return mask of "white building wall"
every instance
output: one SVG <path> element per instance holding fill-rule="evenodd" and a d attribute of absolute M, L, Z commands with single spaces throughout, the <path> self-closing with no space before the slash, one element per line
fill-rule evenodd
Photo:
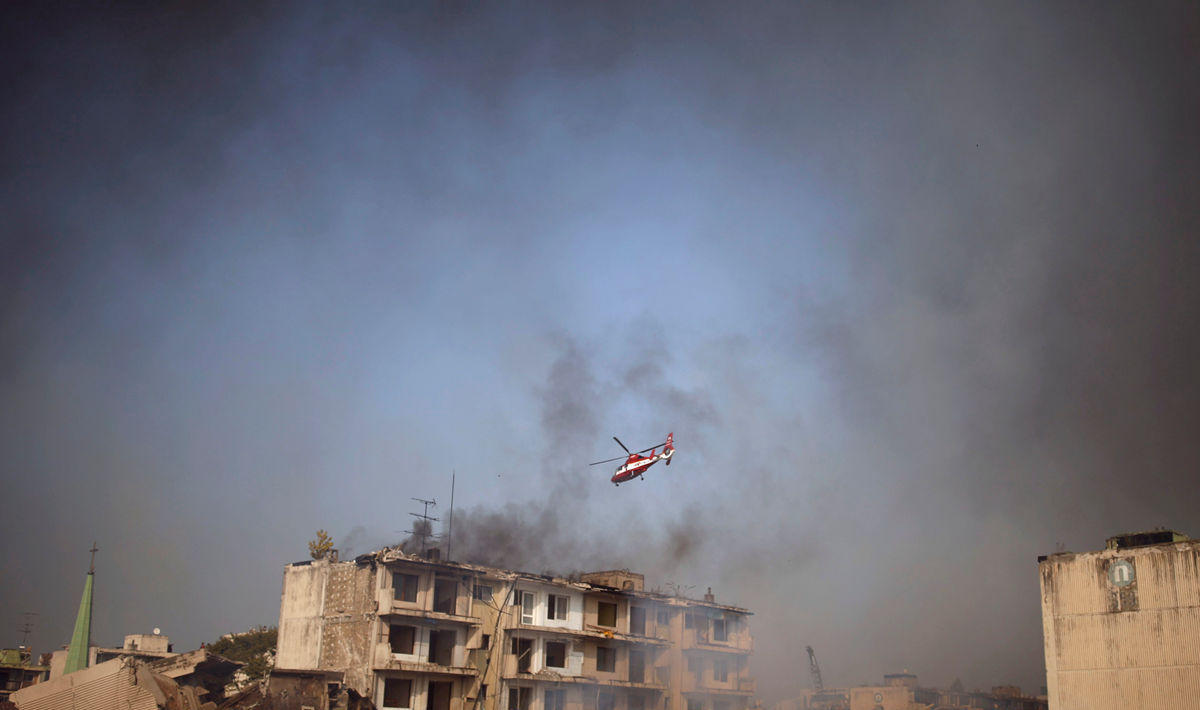
<path fill-rule="evenodd" d="M 1048 690 L 1051 710 L 1127 710 L 1131 708 L 1200 708 L 1200 540 L 1089 553 L 1053 555 L 1039 563 Z"/>
<path fill-rule="evenodd" d="M 289 565 L 284 568 L 284 577 L 279 620 L 276 667 L 288 669 L 319 669 L 323 616 L 323 605 L 325 585 L 328 578 L 329 563 L 324 561 L 314 561 L 307 565 Z"/>
<path fill-rule="evenodd" d="M 527 583 L 522 583 L 514 594 L 514 601 L 518 606 L 518 614 L 521 601 L 521 593 L 526 592 L 534 594 L 535 602 L 533 620 L 530 625 L 579 630 L 583 629 L 584 609 L 584 601 L 582 593 L 557 587 L 532 585 Z M 565 620 L 548 618 L 548 601 L 551 594 L 568 599 L 568 614 Z"/>

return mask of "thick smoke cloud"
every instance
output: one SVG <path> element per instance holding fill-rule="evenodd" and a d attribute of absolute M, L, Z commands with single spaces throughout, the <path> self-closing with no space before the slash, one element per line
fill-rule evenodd
<path fill-rule="evenodd" d="M 640 569 L 654 587 L 704 592 L 754 609 L 759 690 L 768 702 L 797 692 L 805 645 L 816 647 L 829 683 L 864 682 L 907 667 L 932 684 L 1043 684 L 1035 556 L 1057 548 L 1095 549 L 1112 533 L 1166 524 L 1199 535 L 1200 313 L 1199 13 L 1194 5 L 915 5 L 669 6 L 606 4 L 592 8 L 331 7 L 63 10 L 50 5 L 4 7 L 0 269 L 0 442 L 6 509 L 0 608 L 41 612 L 32 643 L 45 651 L 68 640 L 91 541 L 98 539 L 96 638 L 104 644 L 161 625 L 180 649 L 276 618 L 281 564 L 300 558 L 317 527 L 336 532 L 342 556 L 400 542 L 410 528 L 411 497 L 436 498 L 444 522 L 451 472 L 458 478 L 452 557 L 565 573 L 601 566 Z M 609 437 L 645 446 L 676 433 L 677 460 L 617 490 L 589 462 L 619 453 Z"/>

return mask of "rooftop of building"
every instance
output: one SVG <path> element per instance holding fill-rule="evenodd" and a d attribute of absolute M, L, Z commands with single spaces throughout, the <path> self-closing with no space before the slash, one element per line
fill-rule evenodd
<path fill-rule="evenodd" d="M 43 666 L 33 663 L 32 654 L 31 650 L 26 647 L 19 647 L 17 648 L 10 648 L 0 649 L 0 667 L 13 668 L 24 668 L 36 670 L 48 669 L 48 666 Z"/>
<path fill-rule="evenodd" d="M 609 570 L 586 573 L 570 577 L 533 573 L 443 559 L 436 552 L 436 548 L 431 548 L 431 554 L 419 555 L 404 552 L 398 545 L 357 556 L 351 560 L 328 560 L 332 564 L 387 564 L 407 563 L 474 574 L 481 577 L 505 580 L 525 580 L 533 582 L 569 587 L 585 592 L 603 592 L 656 600 L 670 604 L 705 607 L 747 615 L 754 613 L 741 606 L 719 603 L 712 599 L 696 599 L 679 595 L 644 589 L 644 575 L 626 570 Z M 287 565 L 293 567 L 313 564 L 315 560 L 303 560 Z"/>
<path fill-rule="evenodd" d="M 1121 533 L 1107 538 L 1104 550 L 1077 553 L 1063 550 L 1047 555 L 1038 555 L 1038 563 L 1043 562 L 1051 558 L 1073 557 L 1077 554 L 1101 554 L 1118 550 L 1126 550 L 1184 543 L 1191 543 L 1200 545 L 1200 540 L 1193 539 L 1183 533 L 1168 528 L 1158 528 L 1148 531 Z"/>
<path fill-rule="evenodd" d="M 1186 535 L 1175 530 L 1163 529 L 1158 529 L 1150 531 L 1129 533 L 1124 533 L 1109 537 L 1106 541 L 1106 549 L 1122 549 L 1187 541 L 1191 539 Z"/>

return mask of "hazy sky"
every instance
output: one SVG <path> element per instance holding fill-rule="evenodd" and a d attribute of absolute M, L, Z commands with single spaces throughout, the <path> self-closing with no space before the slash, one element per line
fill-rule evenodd
<path fill-rule="evenodd" d="M 753 609 L 760 693 L 771 702 L 807 686 L 805 644 L 816 647 L 828 684 L 860 683 L 906 667 L 931 685 L 1015 683 L 1034 692 L 1044 681 L 1036 555 L 1098 548 L 1113 533 L 1166 525 L 1200 535 L 1200 9 L 1195 3 L 851 3 L 510 5 L 230 4 L 152 11 L 4 6 L 0 262 L 0 470 L 3 474 L 3 645 L 19 643 L 20 611 L 37 611 L 36 651 L 68 642 L 93 539 L 98 540 L 94 640 L 107 645 L 159 625 L 181 650 L 252 625 L 276 623 L 283 564 L 305 558 L 315 529 L 329 529 L 345 555 L 403 539 L 418 497 L 438 499 L 442 518 L 456 471 L 456 555 L 560 572 L 615 565 Z M 619 454 L 611 435 L 641 449 L 671 432 L 677 436 L 676 461 L 618 489 L 590 461 Z"/>

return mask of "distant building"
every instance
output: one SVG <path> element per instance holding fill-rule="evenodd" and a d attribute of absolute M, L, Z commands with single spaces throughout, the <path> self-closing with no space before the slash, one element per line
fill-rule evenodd
<path fill-rule="evenodd" d="M 118 648 L 111 648 L 92 646 L 89 650 L 89 665 L 93 665 L 117 658 L 133 656 L 147 660 L 153 660 L 179 655 L 174 653 L 168 637 L 160 634 L 133 634 L 125 636 L 123 645 Z"/>
<path fill-rule="evenodd" d="M 175 656 L 168 637 L 160 634 L 126 634 L 122 647 L 103 647 L 92 645 L 88 646 L 86 668 L 121 657 L 134 657 L 146 660 L 153 660 Z M 55 651 L 51 656 L 49 674 L 50 679 L 58 678 L 66 672 L 66 661 L 69 655 L 69 647 Z"/>
<path fill-rule="evenodd" d="M 29 648 L 22 646 L 15 649 L 0 649 L 0 700 L 8 699 L 11 693 L 48 679 L 49 669 L 47 665 L 33 664 L 32 653 Z"/>
<path fill-rule="evenodd" d="M 883 684 L 858 686 L 842 689 L 807 690 L 796 698 L 779 703 L 772 710 L 1047 710 L 1047 699 L 1023 695 L 1017 686 L 994 686 L 990 692 L 962 690 L 958 685 L 949 690 L 919 686 L 917 675 L 905 671 L 885 675 Z"/>
<path fill-rule="evenodd" d="M 1114 536 L 1101 552 L 1061 553 L 1038 557 L 1048 692 L 1051 710 L 1127 710 L 1133 708 L 1176 708 L 1200 706 L 1200 541 L 1188 539 L 1175 531 L 1157 531 Z"/>
<path fill-rule="evenodd" d="M 645 590 L 642 575 L 619 570 L 582 575 L 574 580 L 438 560 L 436 553 L 420 558 L 390 548 L 345 562 L 307 561 L 285 566 L 275 672 L 316 671 L 339 674 L 346 686 L 371 699 L 378 707 L 429 710 L 746 710 L 756 689 L 747 665 L 752 646 L 747 609 L 717 603 L 711 595 L 699 601 Z"/>

